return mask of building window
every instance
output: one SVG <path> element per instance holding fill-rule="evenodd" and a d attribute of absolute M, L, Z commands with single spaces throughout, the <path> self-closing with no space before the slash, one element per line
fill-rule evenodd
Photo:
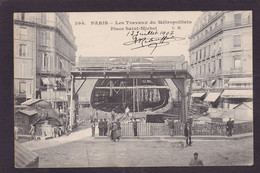
<path fill-rule="evenodd" d="M 198 51 L 196 51 L 196 63 L 198 59 Z"/>
<path fill-rule="evenodd" d="M 214 42 L 213 47 L 213 55 L 215 52 L 216 42 Z"/>
<path fill-rule="evenodd" d="M 21 13 L 21 20 L 24 21 L 25 19 L 25 13 Z"/>
<path fill-rule="evenodd" d="M 45 13 L 41 13 L 41 23 L 46 24 L 46 14 Z"/>
<path fill-rule="evenodd" d="M 213 61 L 213 72 L 216 71 L 216 63 L 217 62 Z"/>
<path fill-rule="evenodd" d="M 202 56 L 202 50 L 200 48 L 200 60 Z"/>
<path fill-rule="evenodd" d="M 234 35 L 233 38 L 233 47 L 241 47 L 241 35 Z"/>
<path fill-rule="evenodd" d="M 50 35 L 49 31 L 41 31 L 40 33 L 41 45 L 48 46 L 50 46 Z"/>
<path fill-rule="evenodd" d="M 212 31 L 212 25 L 210 28 L 210 31 Z"/>
<path fill-rule="evenodd" d="M 206 64 L 204 64 L 204 72 L 206 75 Z"/>
<path fill-rule="evenodd" d="M 41 54 L 42 56 L 42 71 L 48 71 L 46 70 L 50 71 L 51 69 L 50 70 L 51 64 L 51 60 L 50 55 L 46 54 L 48 53 L 43 53 Z"/>
<path fill-rule="evenodd" d="M 235 56 L 233 57 L 234 61 L 234 68 L 237 69 L 241 68 L 241 60 L 240 56 Z"/>
<path fill-rule="evenodd" d="M 219 48 L 221 51 L 222 43 L 222 39 L 219 39 Z"/>
<path fill-rule="evenodd" d="M 19 85 L 19 94 L 25 94 L 26 92 L 26 82 L 20 82 Z"/>
<path fill-rule="evenodd" d="M 24 40 L 27 36 L 27 28 L 21 27 L 20 28 L 20 38 L 24 38 Z"/>
<path fill-rule="evenodd" d="M 204 47 L 204 59 L 206 56 L 206 47 Z"/>
<path fill-rule="evenodd" d="M 210 53 L 211 49 L 210 44 L 209 46 L 208 54 L 210 57 Z"/>
<path fill-rule="evenodd" d="M 210 69 L 210 61 L 208 64 L 208 72 L 212 71 Z"/>
<path fill-rule="evenodd" d="M 240 26 L 241 24 L 241 13 L 237 14 L 234 14 L 234 20 L 235 26 Z"/>
<path fill-rule="evenodd" d="M 27 45 L 25 44 L 19 44 L 19 56 L 22 57 L 26 57 L 27 55 Z"/>
<path fill-rule="evenodd" d="M 222 59 L 219 59 L 219 68 L 221 71 L 222 65 Z"/>

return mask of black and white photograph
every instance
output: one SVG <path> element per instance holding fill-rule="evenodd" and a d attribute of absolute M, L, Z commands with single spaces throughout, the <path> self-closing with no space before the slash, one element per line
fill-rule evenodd
<path fill-rule="evenodd" d="M 254 165 L 253 100 L 253 43 L 252 10 L 229 10 L 225 11 L 148 11 L 92 12 L 13 12 L 13 50 L 14 74 L 13 78 L 14 100 L 14 168 L 55 168 L 120 167 L 169 167 L 250 166 Z"/>

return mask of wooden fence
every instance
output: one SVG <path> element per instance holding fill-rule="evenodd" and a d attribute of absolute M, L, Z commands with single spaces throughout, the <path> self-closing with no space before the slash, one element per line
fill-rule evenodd
<path fill-rule="evenodd" d="M 166 124 L 162 123 L 138 123 L 137 126 L 137 130 L 138 136 L 165 136 L 170 135 L 170 130 L 168 126 Z M 208 123 L 204 124 L 193 124 L 192 129 L 192 135 L 209 135 L 224 136 L 227 134 L 226 131 L 226 124 L 219 124 Z M 253 123 L 251 122 L 246 122 L 242 123 L 239 123 L 234 125 L 234 129 L 233 134 L 239 134 L 251 132 L 253 131 Z M 121 135 L 124 136 L 132 136 L 134 135 L 132 123 L 124 123 L 122 124 L 121 125 Z M 178 123 L 175 123 L 174 134 L 176 136 L 183 136 L 184 134 L 184 124 L 180 122 L 176 122 Z"/>

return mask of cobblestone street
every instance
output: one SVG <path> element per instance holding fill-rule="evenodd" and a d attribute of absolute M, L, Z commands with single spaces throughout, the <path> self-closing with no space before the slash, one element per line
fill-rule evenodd
<path fill-rule="evenodd" d="M 173 147 L 174 141 L 162 141 L 128 140 L 124 139 L 119 142 L 112 142 L 109 140 L 99 140 L 88 137 L 84 139 L 60 145 L 54 147 L 37 150 L 36 151 L 40 156 L 40 163 L 39 167 L 126 167 L 159 166 L 187 166 L 195 151 L 199 153 L 199 158 L 203 160 L 205 166 L 223 166 L 246 165 L 253 165 L 253 137 L 237 140 L 198 140 L 193 143 L 191 147 L 185 147 L 182 149 L 179 147 Z"/>

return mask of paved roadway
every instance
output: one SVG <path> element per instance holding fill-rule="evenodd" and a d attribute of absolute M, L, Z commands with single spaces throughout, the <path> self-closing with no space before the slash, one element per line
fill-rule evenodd
<path fill-rule="evenodd" d="M 200 157 L 203 161 L 205 166 L 215 166 L 219 165 L 223 166 L 246 165 L 252 165 L 253 161 L 253 138 L 251 137 L 237 140 L 195 140 L 192 145 L 193 146 L 181 148 L 178 142 L 182 140 L 149 140 L 127 139 L 123 139 L 119 142 L 112 142 L 108 139 L 95 139 L 91 137 L 91 129 L 82 129 L 73 133 L 70 135 L 44 141 L 35 141 L 24 143 L 23 145 L 39 154 L 40 158 L 40 163 L 39 167 L 123 167 L 161 166 L 187 166 L 194 152 L 198 152 Z"/>

